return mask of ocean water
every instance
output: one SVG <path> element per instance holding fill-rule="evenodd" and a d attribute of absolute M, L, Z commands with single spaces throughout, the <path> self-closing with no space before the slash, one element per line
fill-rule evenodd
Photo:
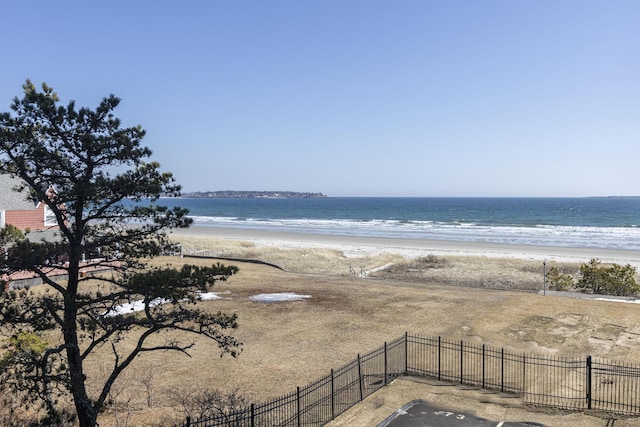
<path fill-rule="evenodd" d="M 203 226 L 351 236 L 429 239 L 517 244 L 640 250 L 640 198 L 407 198 L 332 197 L 317 199 L 265 199 L 163 198 L 160 203 L 169 206 L 180 206 L 189 209 L 195 225 Z"/>

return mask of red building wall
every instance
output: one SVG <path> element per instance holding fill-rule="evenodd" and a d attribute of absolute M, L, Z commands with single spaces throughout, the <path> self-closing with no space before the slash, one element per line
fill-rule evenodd
<path fill-rule="evenodd" d="M 45 215 L 44 211 L 45 207 L 45 203 L 39 203 L 37 207 L 32 210 L 9 210 L 5 211 L 5 223 L 10 224 L 22 230 L 24 230 L 28 228 L 32 230 L 40 230 L 49 229 L 55 227 L 45 226 L 44 221 Z"/>

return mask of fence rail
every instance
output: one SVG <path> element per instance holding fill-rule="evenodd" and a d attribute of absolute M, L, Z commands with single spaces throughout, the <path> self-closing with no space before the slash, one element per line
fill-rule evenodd
<path fill-rule="evenodd" d="M 619 414 L 640 415 L 640 366 L 613 362 L 589 357 L 580 359 L 518 353 L 483 345 L 406 333 L 401 337 L 357 358 L 307 386 L 297 388 L 294 392 L 260 404 L 252 404 L 246 408 L 205 420 L 188 420 L 181 427 L 206 427 L 229 426 L 245 427 L 279 426 L 283 427 L 322 426 L 388 384 L 393 379 L 405 375 L 425 377 L 518 395 L 525 403 L 574 410 L 599 410 Z"/>

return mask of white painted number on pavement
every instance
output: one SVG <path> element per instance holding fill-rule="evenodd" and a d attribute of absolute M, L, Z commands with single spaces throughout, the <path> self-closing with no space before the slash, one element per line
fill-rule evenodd
<path fill-rule="evenodd" d="M 461 420 L 465 418 L 465 415 L 446 411 L 436 411 L 435 410 L 434 415 L 439 416 L 443 416 L 448 417 L 455 416 L 456 419 Z"/>

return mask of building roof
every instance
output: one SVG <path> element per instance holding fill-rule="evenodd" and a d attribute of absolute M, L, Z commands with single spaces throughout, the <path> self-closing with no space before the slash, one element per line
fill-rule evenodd
<path fill-rule="evenodd" d="M 15 191 L 16 186 L 20 185 L 21 181 L 17 178 L 13 178 L 6 174 L 0 174 L 0 211 L 5 210 L 30 210 L 35 208 L 38 204 L 30 200 L 27 190 L 20 192 Z"/>

